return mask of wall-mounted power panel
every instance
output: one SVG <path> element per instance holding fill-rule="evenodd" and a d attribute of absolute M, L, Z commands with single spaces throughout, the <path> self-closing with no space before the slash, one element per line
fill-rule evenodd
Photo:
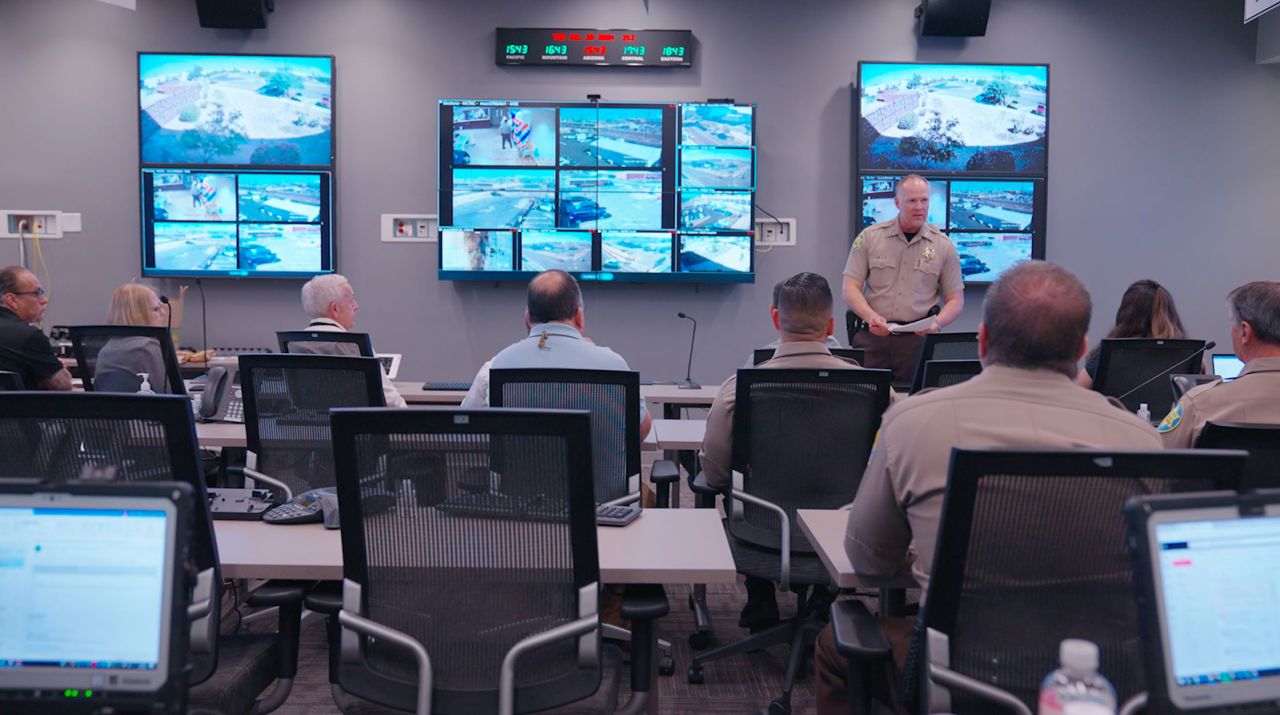
<path fill-rule="evenodd" d="M 404 243 L 424 243 L 437 241 L 438 222 L 437 215 L 428 214 L 391 213 L 381 215 L 381 231 L 380 235 L 383 242 Z"/>

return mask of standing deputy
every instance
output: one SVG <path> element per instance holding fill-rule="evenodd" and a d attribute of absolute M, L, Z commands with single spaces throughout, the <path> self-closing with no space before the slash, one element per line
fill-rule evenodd
<path fill-rule="evenodd" d="M 843 296 L 848 306 L 866 326 L 850 338 L 852 347 L 866 350 L 866 367 L 892 369 L 894 382 L 906 382 L 912 379 L 919 350 L 925 334 L 939 331 L 958 317 L 963 308 L 963 281 L 959 258 L 950 238 L 927 222 L 930 189 L 928 181 L 914 173 L 898 181 L 894 202 L 900 213 L 897 217 L 866 228 L 855 239 L 844 271 Z M 940 297 L 945 302 L 928 327 L 915 333 L 898 334 L 888 331 L 888 323 L 908 324 L 927 317 L 934 309 Z"/>
<path fill-rule="evenodd" d="M 1252 282 L 1236 288 L 1228 296 L 1233 351 L 1246 365 L 1235 380 L 1202 385 L 1188 391 L 1165 418 L 1158 428 L 1165 446 L 1171 448 L 1193 447 L 1207 421 L 1280 425 L 1280 282 Z"/>

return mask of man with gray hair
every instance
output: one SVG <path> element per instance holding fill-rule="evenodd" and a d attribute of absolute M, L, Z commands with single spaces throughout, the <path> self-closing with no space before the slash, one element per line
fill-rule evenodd
<path fill-rule="evenodd" d="M 1234 352 L 1246 366 L 1233 381 L 1201 385 L 1187 392 L 1164 419 L 1158 428 L 1166 447 L 1181 448 L 1194 446 L 1206 422 L 1233 422 L 1280 425 L 1280 283 L 1259 281 L 1246 284 L 1233 290 L 1228 296 L 1231 341 Z"/>
<path fill-rule="evenodd" d="M 1110 402 L 1107 397 L 1074 384 L 1079 359 L 1085 354 L 1092 302 L 1082 283 L 1065 268 L 1043 261 L 1022 261 L 1007 271 L 987 290 L 978 336 L 983 372 L 966 382 L 904 399 L 886 410 L 878 437 L 849 516 L 844 547 L 857 574 L 886 577 L 909 569 L 926 592 L 934 555 L 952 448 L 1045 448 L 1160 449 L 1160 440 L 1149 424 Z M 836 652 L 829 627 L 818 637 L 816 665 L 818 713 L 849 712 L 844 660 Z M 901 666 L 915 620 L 881 618 L 882 625 Z"/>
<path fill-rule="evenodd" d="M 301 292 L 303 308 L 310 320 L 306 330 L 321 332 L 348 332 L 354 328 L 356 313 L 359 307 L 348 279 L 340 274 L 327 274 L 314 277 L 303 285 Z M 290 352 L 359 356 L 358 350 L 349 343 L 299 342 L 290 345 Z M 407 403 L 397 390 L 384 370 L 380 369 L 385 402 L 388 407 L 407 407 Z"/>
<path fill-rule="evenodd" d="M 49 301 L 39 280 L 31 271 L 20 266 L 0 267 L 0 370 L 14 372 L 21 376 L 25 389 L 72 390 L 72 378 L 55 355 L 48 338 L 40 329 L 29 324 L 41 318 Z"/>

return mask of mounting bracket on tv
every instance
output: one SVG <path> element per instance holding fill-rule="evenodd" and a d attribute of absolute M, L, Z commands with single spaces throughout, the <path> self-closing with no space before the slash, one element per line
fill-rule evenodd
<path fill-rule="evenodd" d="M 748 104 L 567 102 L 499 100 L 445 100 L 440 103 L 440 141 L 438 278 L 445 280 L 525 280 L 539 271 L 559 267 L 586 280 L 624 282 L 751 282 L 754 278 L 755 106 Z"/>

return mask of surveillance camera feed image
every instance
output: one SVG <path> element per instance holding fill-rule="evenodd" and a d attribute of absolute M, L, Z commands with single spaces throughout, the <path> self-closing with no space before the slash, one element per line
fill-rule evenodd
<path fill-rule="evenodd" d="M 680 234 L 679 271 L 684 272 L 747 272 L 751 270 L 751 250 L 752 236 L 748 234 Z"/>
<path fill-rule="evenodd" d="M 1015 174 L 1043 174 L 1046 169 L 1047 139 L 1048 66 L 1041 65 L 946 65 L 861 63 L 859 94 L 860 114 L 858 134 L 860 169 L 974 171 Z"/>
<path fill-rule="evenodd" d="M 1019 261 L 1031 258 L 1033 241 L 1030 233 L 958 233 L 951 236 L 959 255 L 963 277 L 966 282 L 992 282 L 1002 273 Z"/>
<path fill-rule="evenodd" d="M 752 224 L 752 194 L 748 192 L 708 191 L 687 191 L 681 191 L 680 228 L 688 230 L 729 230 L 750 231 Z"/>
<path fill-rule="evenodd" d="M 464 271 L 514 271 L 514 232 L 506 230 L 485 231 L 473 230 L 446 229 L 441 231 L 441 270 Z"/>
<path fill-rule="evenodd" d="M 240 221 L 254 221 L 314 223 L 320 221 L 321 201 L 321 188 L 319 174 L 265 174 L 243 173 L 238 175 L 239 213 Z"/>
<path fill-rule="evenodd" d="M 539 272 L 551 269 L 558 269 L 571 272 L 591 271 L 592 267 L 592 233 L 588 231 L 522 231 L 521 236 L 521 270 Z"/>
<path fill-rule="evenodd" d="M 672 259 L 673 233 L 667 232 L 602 231 L 600 235 L 601 239 L 601 270 L 619 272 L 650 273 L 665 273 L 671 271 Z"/>
<path fill-rule="evenodd" d="M 200 272 L 213 271 L 228 271 L 237 269 L 237 226 L 233 223 L 158 222 L 154 224 L 154 245 L 155 268 L 160 270 Z"/>
<path fill-rule="evenodd" d="M 609 229 L 661 229 L 663 216 L 662 173 L 655 171 L 562 171 L 559 176 L 560 182 L 558 226 L 565 228 Z"/>
<path fill-rule="evenodd" d="M 1029 182 L 952 181 L 950 193 L 950 229 L 966 230 L 1025 231 L 1031 230 L 1034 211 L 1034 184 Z"/>
<path fill-rule="evenodd" d="M 287 272 L 316 273 L 321 271 L 321 231 L 319 225 L 303 224 L 240 224 L 239 269 L 257 272 Z"/>
<path fill-rule="evenodd" d="M 148 54 L 139 54 L 140 159 L 146 164 L 287 165 L 332 165 L 333 70 L 331 57 L 290 56 Z"/>
<path fill-rule="evenodd" d="M 681 110 L 681 143 L 687 145 L 749 147 L 753 146 L 753 107 L 728 104 L 684 104 Z"/>
<path fill-rule="evenodd" d="M 692 188 L 751 189 L 753 185 L 754 151 L 750 148 L 692 147 L 682 147 L 680 153 L 680 183 L 683 187 Z"/>
<path fill-rule="evenodd" d="M 214 173 L 191 171 L 152 172 L 152 213 L 154 220 L 199 221 L 236 221 L 236 175 L 228 173 Z"/>
<path fill-rule="evenodd" d="M 554 108 L 536 108 L 505 104 L 498 106 L 452 106 L 453 144 L 453 165 L 509 165 L 554 166 L 556 149 L 556 116 Z"/>
<path fill-rule="evenodd" d="M 459 227 L 505 228 L 555 228 L 555 187 L 556 171 L 550 170 L 466 168 L 454 170 L 452 204 L 453 211 L 452 225 Z"/>
<path fill-rule="evenodd" d="M 900 177 L 886 176 L 862 176 L 862 200 L 861 227 L 865 228 L 880 222 L 897 218 L 898 210 L 894 202 L 897 182 Z M 947 181 L 938 179 L 930 179 L 930 197 L 929 212 L 926 220 L 931 224 L 940 228 L 947 226 Z"/>
<path fill-rule="evenodd" d="M 560 166 L 660 167 L 663 145 L 663 131 L 662 110 L 657 108 L 629 107 L 625 108 L 565 107 L 560 110 Z"/>

